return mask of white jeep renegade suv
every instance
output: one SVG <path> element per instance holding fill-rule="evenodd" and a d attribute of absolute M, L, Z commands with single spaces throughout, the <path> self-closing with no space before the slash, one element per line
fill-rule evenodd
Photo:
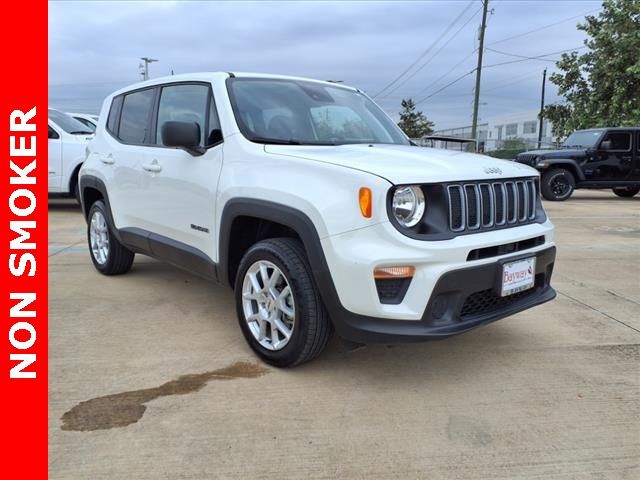
<path fill-rule="evenodd" d="M 149 255 L 234 287 L 239 325 L 252 349 L 267 362 L 277 366 L 291 366 L 314 358 L 322 351 L 334 329 L 344 339 L 359 344 L 422 340 L 458 334 L 555 298 L 550 282 L 555 256 L 553 228 L 540 203 L 537 171 L 527 166 L 472 154 L 413 146 L 399 128 L 362 91 L 339 84 L 298 78 L 257 74 L 203 73 L 155 79 L 115 92 L 104 101 L 95 138 L 90 144 L 80 178 L 81 198 L 88 225 L 89 250 L 96 269 L 105 275 L 120 274 L 130 270 L 136 252 Z"/>

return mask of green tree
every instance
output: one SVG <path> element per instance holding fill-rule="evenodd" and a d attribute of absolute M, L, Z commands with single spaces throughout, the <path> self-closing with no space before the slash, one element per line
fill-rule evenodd
<path fill-rule="evenodd" d="M 558 137 L 564 137 L 574 130 L 584 128 L 640 125 L 640 0 L 604 0 L 602 10 L 598 16 L 587 16 L 584 23 L 578 25 L 578 29 L 584 31 L 588 36 L 585 43 L 589 50 L 582 55 L 575 52 L 564 54 L 556 64 L 561 71 L 550 76 L 550 81 L 557 85 L 559 94 L 564 97 L 564 103 L 548 105 L 544 111 L 544 116 L 553 122 L 554 132 Z"/>
<path fill-rule="evenodd" d="M 409 138 L 420 138 L 426 135 L 433 133 L 433 129 L 434 123 L 428 120 L 422 112 L 416 110 L 416 106 L 413 100 L 410 98 L 401 101 L 402 110 L 399 115 L 401 120 L 397 124 L 405 133 Z"/>

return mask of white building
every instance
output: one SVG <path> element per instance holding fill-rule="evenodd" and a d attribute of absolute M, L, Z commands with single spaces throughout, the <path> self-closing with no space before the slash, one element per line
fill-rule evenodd
<path fill-rule="evenodd" d="M 537 148 L 539 123 L 538 111 L 529 111 L 491 117 L 487 121 L 478 124 L 478 143 L 481 151 L 489 151 L 504 148 L 506 140 L 520 140 L 525 144 L 527 149 Z M 452 136 L 457 136 L 463 138 L 471 138 L 471 126 L 460 127 L 437 130 L 433 134 Z M 552 124 L 547 120 L 543 120 L 541 141 L 542 147 L 548 147 L 554 145 L 552 134 Z"/>

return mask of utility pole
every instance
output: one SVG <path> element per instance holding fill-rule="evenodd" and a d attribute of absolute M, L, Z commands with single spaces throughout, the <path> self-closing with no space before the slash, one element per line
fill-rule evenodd
<path fill-rule="evenodd" d="M 543 112 L 545 104 L 545 89 L 546 77 L 547 69 L 545 68 L 543 72 L 542 88 L 541 93 L 541 102 L 539 118 L 538 139 L 538 149 L 540 149 L 542 145 L 543 118 Z"/>
<path fill-rule="evenodd" d="M 478 61 L 477 63 L 474 96 L 473 116 L 472 123 L 472 131 L 471 133 L 472 137 L 475 141 L 475 151 L 478 152 L 477 130 L 478 114 L 481 78 L 484 44 L 484 39 L 489 0 L 483 0 L 483 13 L 479 36 Z"/>
<path fill-rule="evenodd" d="M 149 78 L 149 64 L 154 62 L 158 62 L 158 60 L 156 59 L 151 58 L 147 57 L 141 57 L 141 59 L 144 63 L 143 69 L 144 68 L 142 75 L 144 80 L 148 80 Z"/>

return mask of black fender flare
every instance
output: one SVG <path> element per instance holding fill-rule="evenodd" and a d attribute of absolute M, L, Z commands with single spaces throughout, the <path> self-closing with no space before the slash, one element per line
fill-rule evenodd
<path fill-rule="evenodd" d="M 554 158 L 550 159 L 545 159 L 538 161 L 538 163 L 543 162 L 549 166 L 543 169 L 536 167 L 541 173 L 543 173 L 548 170 L 552 167 L 571 167 L 567 169 L 576 175 L 576 181 L 584 181 L 585 177 L 580 165 L 576 160 L 569 158 Z"/>
<path fill-rule="evenodd" d="M 337 317 L 336 313 L 342 311 L 343 307 L 340 301 L 328 266 L 317 230 L 312 220 L 304 213 L 290 206 L 268 201 L 240 197 L 229 200 L 225 205 L 222 212 L 220 223 L 218 242 L 219 246 L 218 265 L 218 282 L 229 285 L 229 258 L 228 254 L 231 240 L 230 235 L 233 222 L 238 216 L 248 216 L 278 223 L 290 228 L 298 234 L 304 246 L 316 285 L 334 323 Z"/>
<path fill-rule="evenodd" d="M 85 205 L 85 191 L 88 187 L 94 189 L 100 192 L 106 207 L 107 212 L 107 221 L 117 239 L 122 243 L 121 237 L 113 219 L 112 212 L 106 186 L 100 178 L 92 175 L 83 175 L 78 178 L 80 193 L 80 202 L 84 217 L 88 222 L 89 205 Z"/>

